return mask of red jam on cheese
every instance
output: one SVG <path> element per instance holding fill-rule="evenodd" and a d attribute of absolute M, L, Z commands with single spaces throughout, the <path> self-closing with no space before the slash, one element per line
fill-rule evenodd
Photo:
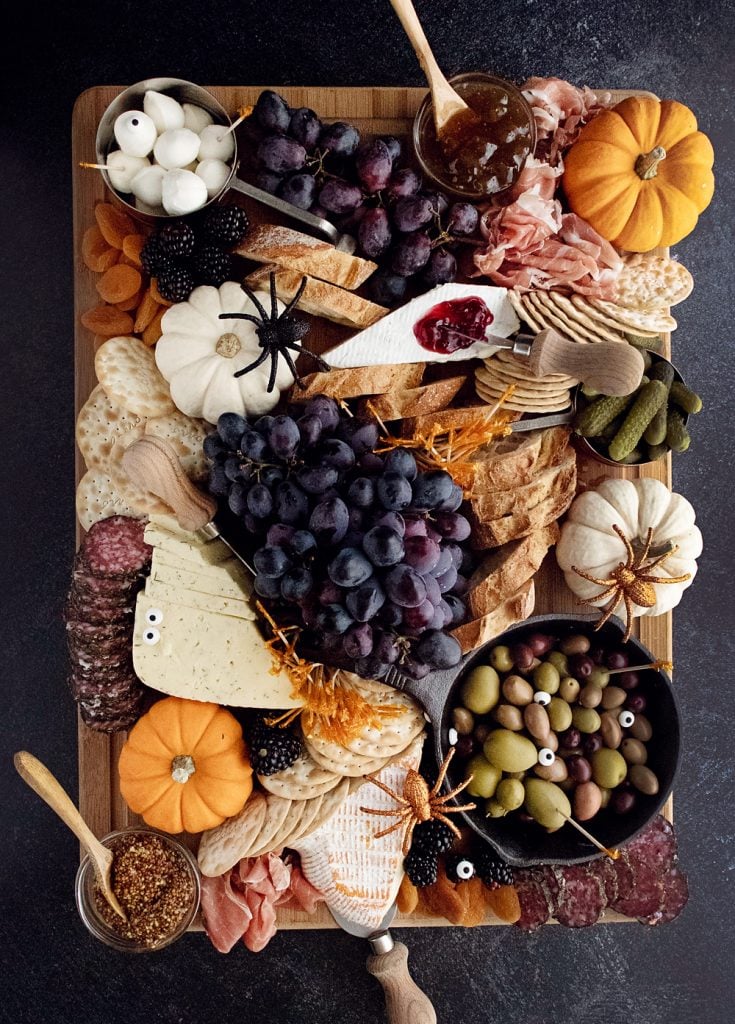
<path fill-rule="evenodd" d="M 430 351 L 445 354 L 468 348 L 476 342 L 485 340 L 488 327 L 492 324 L 494 316 L 484 301 L 475 295 L 469 297 L 446 300 L 435 305 L 414 324 L 414 335 L 421 346 Z"/>

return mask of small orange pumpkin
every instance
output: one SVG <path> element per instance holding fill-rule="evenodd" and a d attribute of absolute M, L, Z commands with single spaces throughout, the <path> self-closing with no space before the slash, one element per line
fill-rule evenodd
<path fill-rule="evenodd" d="M 252 791 L 252 772 L 240 725 L 231 713 L 215 704 L 170 697 L 158 702 L 135 724 L 122 750 L 118 764 L 121 794 L 132 811 L 141 814 L 148 825 L 170 833 L 188 832 L 197 833 L 214 827 L 241 810 Z"/>
<path fill-rule="evenodd" d="M 629 97 L 610 110 L 602 112 L 583 129 L 565 157 L 563 185 L 571 210 L 587 221 L 603 237 L 622 249 L 638 252 L 675 244 L 692 231 L 701 212 L 709 205 L 714 192 L 713 149 L 708 137 L 698 130 L 695 114 L 680 102 L 643 97 Z"/>

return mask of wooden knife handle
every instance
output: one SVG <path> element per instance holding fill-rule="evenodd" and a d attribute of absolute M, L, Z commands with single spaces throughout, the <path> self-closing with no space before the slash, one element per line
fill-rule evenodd
<path fill-rule="evenodd" d="M 370 956 L 367 960 L 367 969 L 380 983 L 384 991 L 389 1024 L 436 1024 L 437 1018 L 432 1003 L 411 978 L 408 967 L 408 950 L 404 944 L 397 942 L 389 952 Z"/>
<path fill-rule="evenodd" d="M 129 447 L 124 453 L 122 459 L 123 468 L 130 479 L 136 486 L 155 495 L 169 506 L 182 529 L 193 532 L 211 521 L 217 509 L 216 501 L 194 486 L 185 474 L 174 450 L 165 440 L 155 436 L 144 436 Z"/>
<path fill-rule="evenodd" d="M 600 342 L 585 344 L 568 341 L 552 329 L 545 329 L 537 335 L 532 345 L 529 360 L 530 370 L 539 377 L 552 373 L 563 373 L 588 385 L 603 395 L 629 395 L 639 386 L 644 369 L 643 357 L 637 349 L 623 342 Z"/>

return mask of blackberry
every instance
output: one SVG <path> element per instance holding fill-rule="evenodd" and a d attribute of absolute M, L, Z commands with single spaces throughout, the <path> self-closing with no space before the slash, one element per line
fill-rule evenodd
<path fill-rule="evenodd" d="M 475 872 L 485 885 L 491 888 L 513 884 L 513 873 L 512 868 L 489 848 L 485 848 L 478 852 L 474 858 Z"/>
<path fill-rule="evenodd" d="M 301 754 L 301 742 L 297 736 L 285 729 L 267 726 L 263 720 L 259 720 L 245 732 L 250 748 L 250 759 L 254 773 L 262 775 L 270 775 L 290 767 Z"/>
<path fill-rule="evenodd" d="M 410 881 L 418 888 L 434 884 L 437 880 L 438 874 L 438 858 L 430 854 L 416 853 L 412 849 L 404 860 L 404 869 Z"/>
<path fill-rule="evenodd" d="M 218 287 L 226 281 L 232 279 L 232 262 L 230 256 L 215 246 L 206 246 L 195 253 L 192 262 L 192 268 L 196 281 L 200 284 Z"/>
<path fill-rule="evenodd" d="M 173 263 L 157 276 L 157 285 L 161 296 L 171 302 L 176 303 L 186 301 L 195 285 L 194 279 L 190 271 L 182 266 Z"/>
<path fill-rule="evenodd" d="M 141 264 L 148 275 L 152 277 L 156 277 L 163 272 L 171 267 L 173 263 L 173 258 L 169 255 L 163 252 L 160 246 L 159 240 L 156 234 L 152 234 L 147 239 L 140 253 Z"/>
<path fill-rule="evenodd" d="M 454 855 L 446 858 L 445 863 L 445 871 L 448 878 L 451 882 L 455 883 L 468 880 L 476 875 L 474 860 L 466 855 Z"/>
<path fill-rule="evenodd" d="M 444 823 L 435 819 L 419 823 L 413 831 L 411 850 L 420 855 L 432 855 L 437 856 L 448 851 L 455 841 L 455 836 L 452 830 Z"/>
<path fill-rule="evenodd" d="M 230 204 L 214 206 L 206 215 L 203 226 L 203 233 L 207 244 L 221 246 L 225 248 L 232 248 L 242 241 L 249 227 L 249 220 L 244 210 L 237 206 Z"/>
<path fill-rule="evenodd" d="M 184 222 L 173 222 L 165 225 L 158 231 L 158 242 L 160 249 L 163 253 L 172 257 L 188 257 L 193 253 L 196 242 L 195 234 L 191 226 Z"/>

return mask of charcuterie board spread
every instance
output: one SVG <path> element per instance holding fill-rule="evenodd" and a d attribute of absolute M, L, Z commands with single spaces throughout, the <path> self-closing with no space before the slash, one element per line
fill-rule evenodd
<path fill-rule="evenodd" d="M 113 889 L 128 915 L 123 922 L 90 879 L 77 884 L 83 920 L 94 933 L 121 948 L 158 948 L 170 941 L 202 892 L 197 923 L 222 953 L 240 942 L 257 952 L 282 928 L 342 927 L 365 936 L 384 934 L 397 903 L 400 925 L 514 924 L 530 932 L 552 919 L 568 927 L 635 918 L 649 925 L 673 920 L 687 903 L 687 878 L 678 866 L 669 800 L 679 753 L 679 716 L 671 681 L 671 613 L 694 580 L 702 544 L 691 503 L 671 489 L 671 460 L 696 447 L 697 385 L 670 362 L 676 307 L 692 290 L 691 274 L 668 250 L 691 230 L 712 196 L 712 148 L 685 105 L 646 94 L 584 88 L 554 79 L 530 79 L 520 87 L 478 73 L 455 81 L 473 119 L 443 136 L 424 89 L 203 88 L 173 79 L 88 90 L 77 102 L 73 119 L 78 546 L 66 610 L 70 685 L 79 709 L 80 810 L 96 835 L 112 835 Z"/>

